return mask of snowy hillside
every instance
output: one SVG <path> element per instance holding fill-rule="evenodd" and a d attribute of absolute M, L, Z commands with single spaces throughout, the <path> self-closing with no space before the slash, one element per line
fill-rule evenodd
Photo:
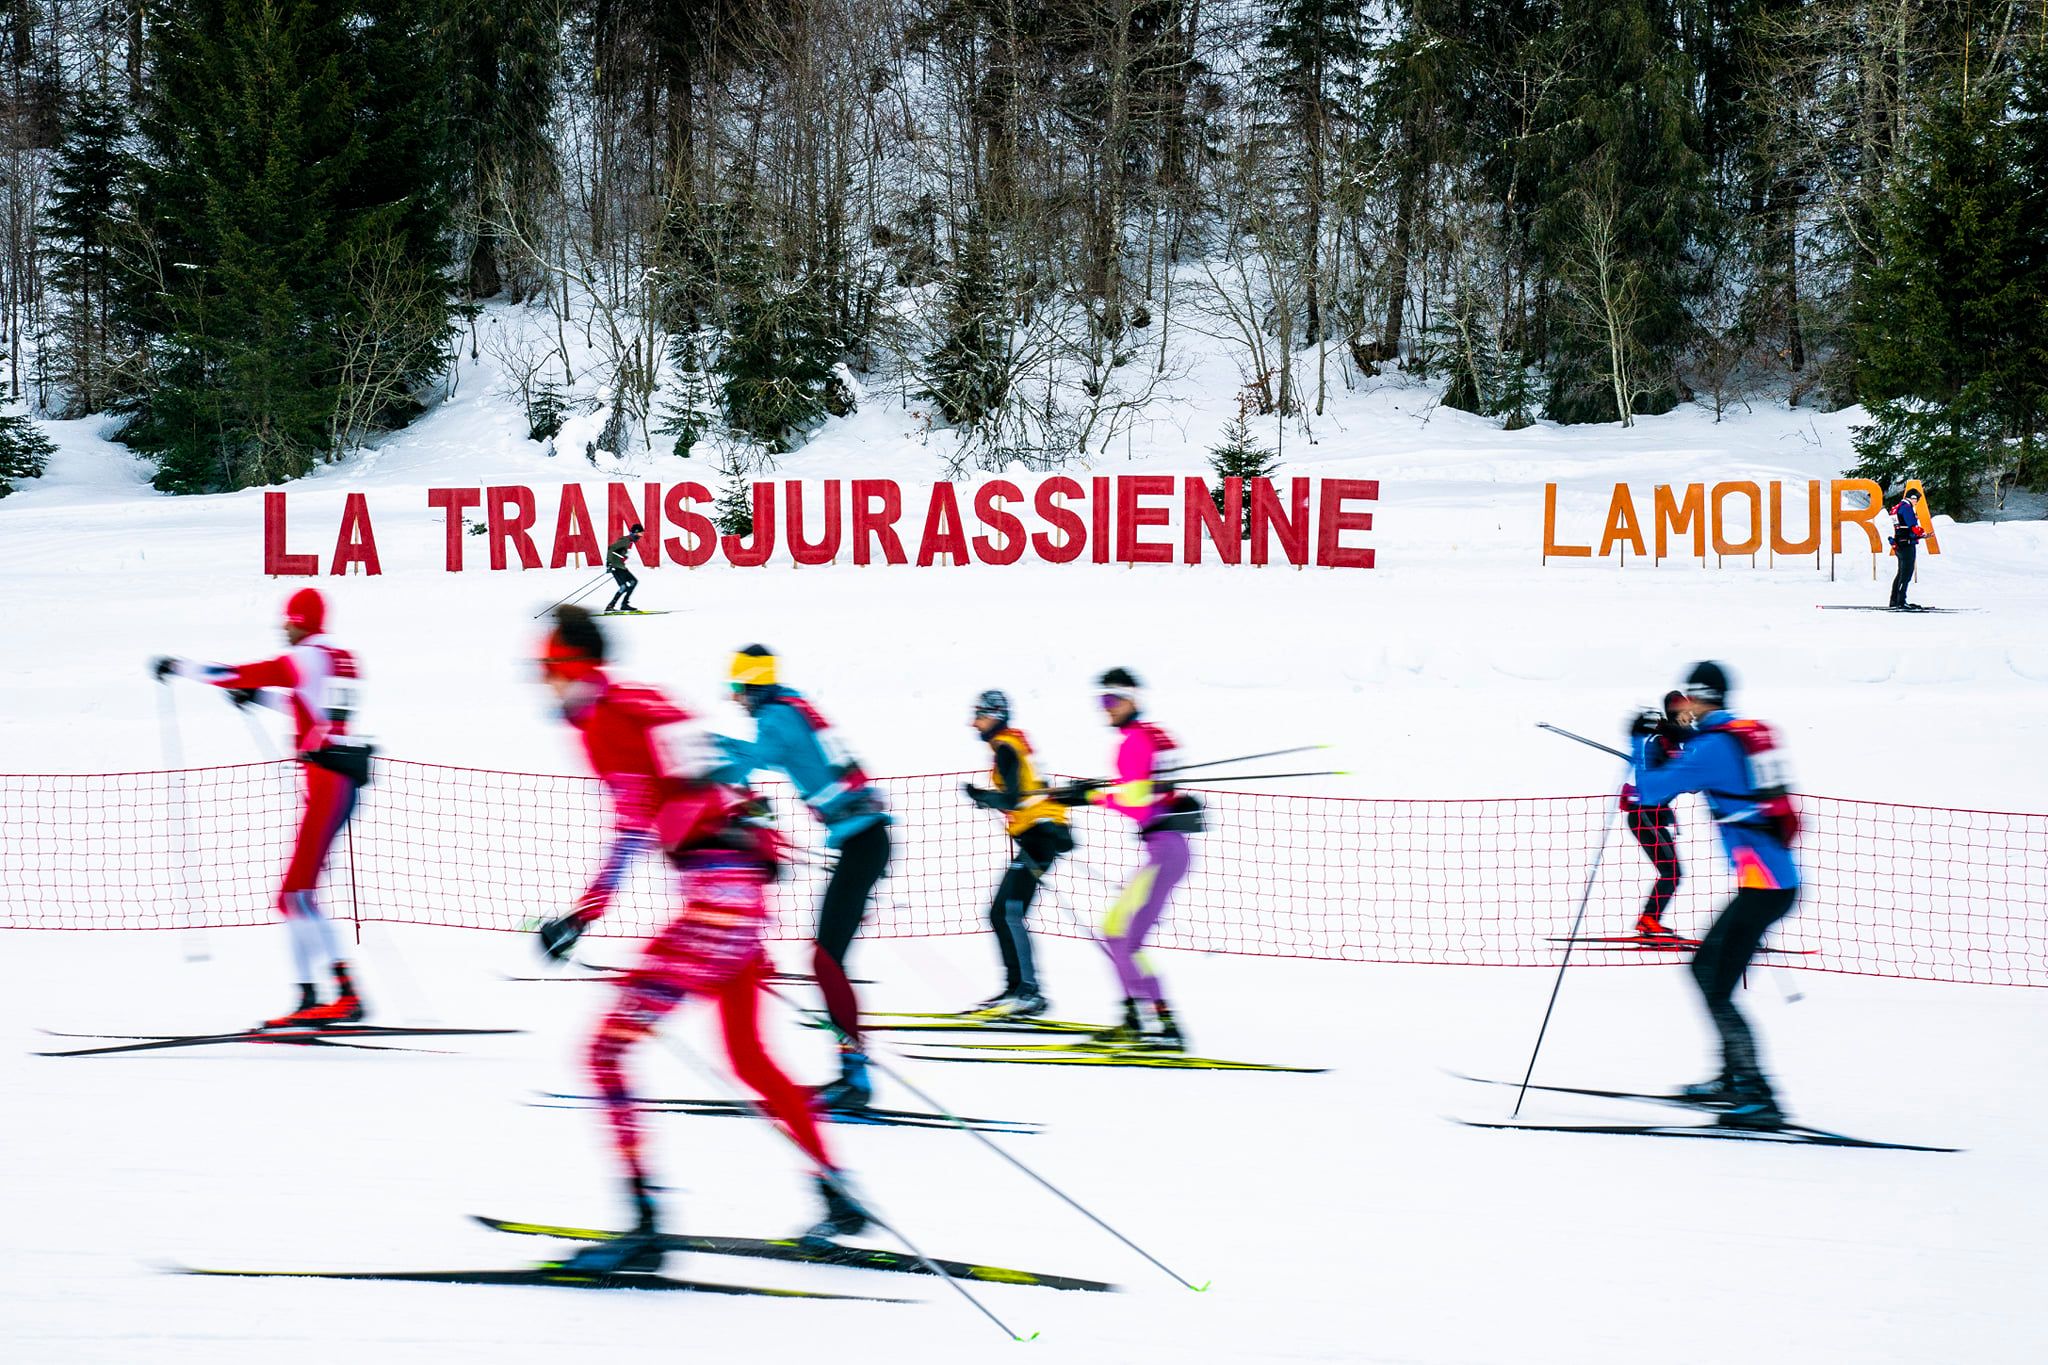
<path fill-rule="evenodd" d="M 523 1029 L 393 1053 L 252 1046 L 56 1060 L 48 1033 L 229 1029 L 282 1002 L 282 932 L 6 934 L 0 948 L 0 1085 L 11 1098 L 0 1198 L 0 1355 L 27 1362 L 552 1362 L 684 1352 L 714 1360 L 964 1361 L 1027 1348 L 1051 1361 L 2034 1361 L 2048 1324 L 2034 1287 L 2048 1268 L 2042 1090 L 2026 1076 L 2048 1033 L 2035 992 L 1759 970 L 1744 998 L 1799 1121 L 1955 1154 L 1489 1132 L 1444 1122 L 1505 1115 L 1512 1093 L 1449 1076 L 1519 1077 L 1552 974 L 1163 954 L 1190 1034 L 1203 1054 L 1327 1069 L 1311 1075 L 892 1062 L 962 1113 L 1043 1122 L 1044 1132 L 997 1139 L 1208 1293 L 1192 1295 L 957 1133 L 835 1129 L 866 1190 L 932 1253 L 1118 1282 L 1115 1296 L 982 1283 L 975 1291 L 1036 1344 L 1017 1348 L 930 1279 L 707 1257 L 671 1258 L 671 1275 L 923 1300 L 923 1306 L 500 1288 L 171 1277 L 165 1264 L 334 1271 L 520 1266 L 560 1245 L 483 1230 L 467 1214 L 609 1226 L 621 1217 L 595 1114 L 544 1107 L 542 1093 L 587 1091 L 581 1054 L 603 987 L 506 980 L 537 971 L 525 936 L 369 925 L 357 953 L 379 1022 Z M 1559 525 L 1596 534 L 1614 483 L 1833 478 L 1848 464 L 1848 414 L 1680 411 L 1619 427 L 1501 429 L 1380 380 L 1286 442 L 1281 474 L 1378 479 L 1373 570 L 1092 565 L 643 569 L 639 602 L 674 614 L 612 622 L 627 673 L 671 686 L 729 728 L 743 722 L 721 693 L 732 648 L 766 641 L 877 773 L 961 771 L 986 762 L 965 723 L 976 691 L 1001 686 L 1051 765 L 1098 769 L 1110 745 L 1089 682 L 1116 663 L 1146 679 L 1153 713 L 1202 756 L 1325 742 L 1345 776 L 1284 785 L 1342 796 L 1550 795 L 1608 790 L 1616 764 L 1535 728 L 1549 720 L 1608 740 L 1703 656 L 1734 667 L 1741 706 L 1778 724 L 1802 789 L 1878 801 L 2048 811 L 2048 523 L 1937 524 L 1915 597 L 1955 615 L 1815 610 L 1883 602 L 1891 566 L 1855 549 L 1835 564 L 1540 562 L 1546 483 L 1560 484 Z M 0 581 L 10 658 L 0 674 L 0 771 L 90 773 L 162 766 L 153 654 L 244 660 L 274 651 L 285 581 L 262 575 L 262 493 L 168 499 L 92 423 L 54 423 L 50 473 L 0 504 Z M 390 755 L 489 769 L 581 771 L 530 665 L 538 611 L 591 577 L 589 569 L 446 573 L 430 486 L 710 479 L 702 466 L 642 452 L 602 466 L 533 445 L 487 371 L 466 371 L 456 397 L 377 450 L 290 488 L 295 549 L 329 544 L 348 493 L 368 495 L 385 572 L 325 579 L 334 630 L 364 661 L 367 727 Z M 1571 972 L 1536 1080 L 1656 1092 L 1707 1072 L 1710 1035 L 1681 969 Z M 756 1123 L 665 1116 L 649 1121 L 678 1231 L 779 1237 L 812 1215 L 789 1152 Z M 928 421 L 879 394 L 770 473 L 772 478 L 945 477 Z M 994 948 L 959 937 L 857 945 L 869 1009 L 952 1010 L 988 992 Z M 1082 473 L 1200 473 L 1236 386 L 1221 364 L 1192 373 L 1164 419 Z M 197 766 L 263 757 L 234 710 L 190 687 L 177 695 L 184 759 Z M 1104 1018 L 1116 992 L 1092 946 L 1048 942 L 1048 988 L 1063 1016 Z M 649 1045 L 636 1064 L 647 1095 L 728 1095 L 714 1074 Z M 1655 1123 L 1666 1109 L 1545 1093 L 1523 1117 Z M 827 1074 L 829 1045 L 782 1016 L 774 1042 L 803 1080 Z M 699 1017 L 677 1032 L 699 1058 L 716 1050 Z M 877 1102 L 916 1103 L 887 1081 Z"/>

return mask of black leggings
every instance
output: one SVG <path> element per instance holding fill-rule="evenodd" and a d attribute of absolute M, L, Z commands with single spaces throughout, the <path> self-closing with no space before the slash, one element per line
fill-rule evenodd
<path fill-rule="evenodd" d="M 1658 876 L 1644 906 L 1644 912 L 1661 919 L 1680 883 L 1682 871 L 1675 839 L 1675 816 L 1668 806 L 1632 808 L 1627 814 L 1628 827 L 1656 868 Z"/>
<path fill-rule="evenodd" d="M 1033 950 L 1025 922 L 1041 880 L 1056 858 L 1073 847 L 1072 835 L 1065 826 L 1041 820 L 1016 838 L 1012 857 L 990 906 L 990 922 L 998 943 L 1005 973 L 1006 994 L 1038 991 Z"/>
<path fill-rule="evenodd" d="M 609 568 L 618 588 L 607 606 L 607 610 L 630 608 L 630 598 L 638 583 L 638 578 L 622 565 Z"/>
<path fill-rule="evenodd" d="M 1917 550 L 1916 542 L 1910 537 L 1895 540 L 1894 545 L 1897 562 L 1895 576 L 1890 595 L 1890 605 L 1895 608 L 1907 606 L 1907 596 L 1915 565 Z"/>
<path fill-rule="evenodd" d="M 886 870 L 892 847 L 886 824 L 878 824 L 851 836 L 843 843 L 822 898 L 812 965 L 831 1021 L 843 1038 L 856 1045 L 860 1039 L 858 999 L 845 971 L 845 958 L 861 923 L 871 892 Z"/>
<path fill-rule="evenodd" d="M 1733 993 L 1771 926 L 1791 911 L 1797 896 L 1797 888 L 1747 888 L 1738 891 L 1707 931 L 1690 967 L 1722 1042 L 1724 1071 L 1734 1076 L 1754 1076 L 1760 1071 L 1753 1031 L 1733 1003 Z"/>

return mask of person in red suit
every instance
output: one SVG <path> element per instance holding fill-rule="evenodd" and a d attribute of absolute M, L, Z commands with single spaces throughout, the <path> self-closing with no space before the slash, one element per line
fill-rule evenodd
<path fill-rule="evenodd" d="M 639 1111 L 624 1066 L 626 1054 L 691 994 L 716 1004 L 732 1072 L 760 1097 L 761 1107 L 811 1160 L 825 1215 L 803 1238 L 814 1245 L 861 1231 L 869 1221 L 829 1149 L 811 1109 L 809 1092 L 795 1084 L 767 1051 L 760 1034 L 759 1009 L 769 965 L 762 939 L 770 917 L 765 892 L 781 859 L 781 841 L 756 815 L 761 806 L 746 790 L 711 780 L 722 759 L 709 734 L 691 713 L 655 688 L 616 680 L 606 671 L 606 640 L 590 612 L 563 605 L 541 649 L 540 669 L 609 798 L 615 827 L 595 877 L 570 912 L 541 926 L 541 949 L 555 960 L 565 959 L 586 928 L 604 913 L 635 858 L 659 849 L 674 870 L 676 917 L 648 942 L 590 1043 L 587 1065 L 603 1101 L 635 1220 L 626 1235 L 586 1247 L 565 1268 L 597 1274 L 658 1271 L 668 1241 L 661 1234 L 644 1154 Z"/>
<path fill-rule="evenodd" d="M 358 706 L 360 674 L 354 655 L 325 635 L 326 603 L 318 590 L 303 587 L 288 598 L 282 624 L 289 648 L 276 657 L 236 666 L 160 657 L 151 665 L 158 681 L 177 675 L 223 688 L 238 706 L 260 704 L 285 713 L 293 724 L 294 750 L 303 770 L 305 801 L 277 903 L 289 929 L 299 980 L 299 1000 L 295 1009 L 263 1024 L 271 1029 L 359 1022 L 367 1012 L 332 924 L 318 904 L 317 887 L 328 851 L 352 815 L 360 788 L 368 784 L 371 749 L 350 737 L 350 722 Z M 326 972 L 333 974 L 334 998 L 322 1003 L 316 984 Z"/>

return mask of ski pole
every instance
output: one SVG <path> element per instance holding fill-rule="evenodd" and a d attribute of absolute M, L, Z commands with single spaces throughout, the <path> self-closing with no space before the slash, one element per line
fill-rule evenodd
<path fill-rule="evenodd" d="M 956 1126 L 973 1137 L 1120 1242 L 1184 1287 L 1201 1293 L 1210 1288 L 1207 1281 L 1198 1287 L 1181 1276 L 1007 1150 L 993 1142 L 987 1135 L 972 1127 L 927 1092 L 878 1058 L 870 1051 L 869 1063 Z M 770 986 L 768 993 L 799 1014 L 816 1021 L 817 1016 Z"/>
<path fill-rule="evenodd" d="M 1320 750 L 1332 747 L 1326 744 L 1315 744 L 1201 762 L 1168 765 L 1157 770 L 1159 774 L 1175 773 L 1239 762 L 1247 762 Z"/>
<path fill-rule="evenodd" d="M 879 1215 L 864 1201 L 856 1199 L 836 1172 L 820 1171 L 820 1177 L 842 1197 L 859 1206 L 869 1220 L 899 1241 L 929 1271 L 943 1280 L 984 1316 L 1014 1341 L 1036 1340 L 1040 1333 L 1034 1331 L 1029 1337 L 1020 1336 L 942 1266 L 924 1253 L 901 1231 Z M 777 1122 L 758 1102 L 733 1087 L 729 1087 L 742 1107 L 781 1135 L 807 1159 L 815 1159 L 781 1123 Z M 697 1057 L 688 1046 L 664 1031 L 655 1031 L 656 1035 L 669 1050 L 694 1068 L 722 1082 L 723 1076 Z"/>
<path fill-rule="evenodd" d="M 159 708 L 162 749 L 176 809 L 175 827 L 179 853 L 179 907 L 189 913 L 191 907 L 189 838 L 187 825 L 188 811 L 181 738 L 176 711 L 175 697 L 160 679 Z M 210 960 L 210 944 L 203 926 L 194 925 L 188 929 L 186 959 L 189 963 Z"/>
<path fill-rule="evenodd" d="M 1210 775 L 1199 779 L 1202 783 L 1271 780 L 1294 778 L 1352 775 L 1346 770 L 1324 770 L 1286 773 Z"/>
<path fill-rule="evenodd" d="M 601 572 L 598 576 L 570 595 L 549 605 L 529 619 L 539 619 L 560 606 L 572 603 L 587 594 L 608 576 L 610 572 L 608 569 Z"/>
<path fill-rule="evenodd" d="M 1565 950 L 1518 1094 L 1511 1117 L 1518 1117 L 1562 984 L 1604 856 L 1605 849 L 1610 842 L 1614 828 L 1622 813 L 1618 807 L 1607 821 L 1570 930 L 1565 943 Z"/>
<path fill-rule="evenodd" d="M 1633 762 L 1632 756 L 1628 753 L 1561 728 L 1546 722 L 1538 722 L 1537 727 L 1596 749 L 1628 762 Z"/>

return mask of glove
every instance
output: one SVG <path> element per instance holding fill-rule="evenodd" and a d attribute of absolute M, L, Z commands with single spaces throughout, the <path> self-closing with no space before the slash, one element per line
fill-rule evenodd
<path fill-rule="evenodd" d="M 1078 782 L 1049 789 L 1047 797 L 1056 804 L 1072 807 L 1090 804 L 1090 793 L 1097 789 L 1098 784 L 1086 782 Z"/>
<path fill-rule="evenodd" d="M 1002 809 L 997 793 L 989 789 L 983 788 L 971 783 L 965 783 L 962 788 L 965 794 L 974 804 L 991 809 Z"/>
<path fill-rule="evenodd" d="M 1668 720 L 1661 710 L 1646 710 L 1638 714 L 1631 723 L 1628 733 L 1633 737 L 1653 736 L 1662 732 Z"/>
<path fill-rule="evenodd" d="M 155 680 L 161 682 L 173 674 L 178 660 L 171 656 L 158 656 L 151 662 L 150 669 L 152 675 Z"/>
<path fill-rule="evenodd" d="M 258 690 L 253 688 L 235 688 L 226 690 L 227 697 L 239 708 L 244 708 L 255 703 L 258 695 Z"/>
<path fill-rule="evenodd" d="M 542 952 L 552 961 L 560 962 L 568 959 L 589 921 L 575 912 L 544 922 L 538 931 Z"/>

